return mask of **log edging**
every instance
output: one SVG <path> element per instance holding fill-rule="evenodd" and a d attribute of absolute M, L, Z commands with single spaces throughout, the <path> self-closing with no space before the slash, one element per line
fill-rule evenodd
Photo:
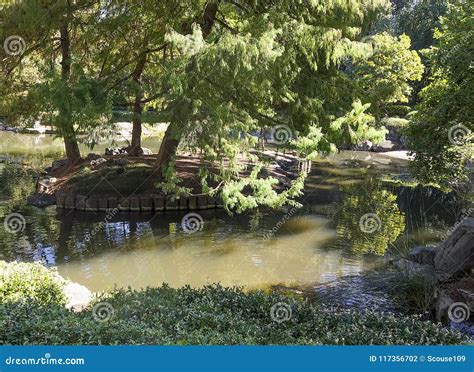
<path fill-rule="evenodd" d="M 127 212 L 162 212 L 167 211 L 198 210 L 223 208 L 223 203 L 221 197 L 197 196 L 182 196 L 178 197 L 153 194 L 145 195 L 135 195 L 128 197 L 119 199 L 114 197 L 101 197 L 93 196 L 89 197 L 88 196 L 72 193 L 60 193 L 56 194 L 56 209 L 63 209 L 83 211 L 106 212 L 117 210 Z"/>

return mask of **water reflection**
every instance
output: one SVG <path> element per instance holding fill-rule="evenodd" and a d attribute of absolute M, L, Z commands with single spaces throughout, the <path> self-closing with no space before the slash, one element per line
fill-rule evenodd
<path fill-rule="evenodd" d="M 384 255 L 389 245 L 395 242 L 405 229 L 405 216 L 400 210 L 397 203 L 397 195 L 382 187 L 381 182 L 370 180 L 361 185 L 344 187 L 343 191 L 344 195 L 342 203 L 336 215 L 337 226 L 336 228 L 338 237 L 349 244 L 353 252 L 360 254 L 371 253 L 379 255 Z"/>
<path fill-rule="evenodd" d="M 286 232 L 276 239 L 264 240 L 263 235 L 272 225 L 272 216 L 265 216 L 258 230 L 251 228 L 255 221 L 255 215 L 232 218 L 210 211 L 203 211 L 204 225 L 203 230 L 190 236 L 183 231 L 180 225 L 183 214 L 173 213 L 152 217 L 147 221 L 108 222 L 90 243 L 68 239 L 70 260 L 57 260 L 60 273 L 93 289 L 104 289 L 114 285 L 139 287 L 167 282 L 174 287 L 189 284 L 199 286 L 214 282 L 220 282 L 225 285 L 244 285 L 250 287 L 260 287 L 276 283 L 295 285 L 317 282 L 328 279 L 328 275 L 337 277 L 347 273 L 359 273 L 362 269 L 359 261 L 344 257 L 344 252 L 339 250 L 328 252 L 321 250 L 321 245 L 335 237 L 334 231 L 327 227 L 329 221 L 323 217 L 301 216 L 291 222 L 293 227 L 300 225 L 298 229 Z M 58 246 L 58 258 L 66 253 Z M 77 221 L 71 226 L 79 228 L 81 223 Z"/>
<path fill-rule="evenodd" d="M 154 286 L 167 282 L 174 286 L 189 284 L 195 286 L 216 282 L 226 285 L 242 285 L 250 287 L 261 287 L 278 284 L 303 286 L 336 281 L 341 278 L 357 275 L 378 265 L 390 251 L 436 241 L 455 222 L 458 203 L 455 197 L 427 188 L 389 187 L 377 181 L 371 167 L 357 159 L 346 159 L 342 157 L 330 164 L 330 159 L 314 167 L 308 180 L 303 209 L 289 216 L 288 211 L 263 211 L 230 217 L 222 211 L 199 211 L 205 222 L 202 231 L 187 235 L 180 225 L 185 213 L 145 214 L 121 214 L 104 223 L 105 214 L 98 213 L 56 212 L 55 208 L 37 209 L 21 205 L 23 189 L 16 186 L 24 184 L 24 174 L 9 168 L 0 179 L 1 192 L 6 191 L 0 198 L 0 218 L 11 212 L 22 212 L 27 222 L 24 232 L 9 234 L 0 224 L 0 259 L 7 260 L 38 261 L 50 266 L 57 266 L 61 274 L 94 290 L 102 290 L 116 286 L 133 287 Z M 360 216 L 373 212 L 380 218 L 381 227 L 370 235 L 359 229 Z M 384 161 L 382 171 L 398 170 L 400 163 L 394 169 Z"/>

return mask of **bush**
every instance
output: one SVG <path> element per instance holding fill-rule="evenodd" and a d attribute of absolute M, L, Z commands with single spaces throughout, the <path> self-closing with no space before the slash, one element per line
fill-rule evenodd
<path fill-rule="evenodd" d="M 0 260 L 0 303 L 27 302 L 33 302 L 36 304 L 65 304 L 65 298 L 63 288 L 66 282 L 55 272 L 50 270 L 39 264 L 20 263 L 14 262 L 10 264 Z"/>
<path fill-rule="evenodd" d="M 376 344 L 457 344 L 467 341 L 463 336 L 430 322 L 423 322 L 415 317 L 398 317 L 371 312 L 360 312 L 328 309 L 314 306 L 300 298 L 259 291 L 245 292 L 239 288 L 227 288 L 217 285 L 196 289 L 187 286 L 177 289 L 164 285 L 158 288 L 150 288 L 140 291 L 118 290 L 100 295 L 90 307 L 79 313 L 71 312 L 59 304 L 43 302 L 3 302 L 0 306 L 0 344 L 145 344 L 180 345 L 295 344 L 315 345 L 326 344 L 351 345 Z M 271 309 L 276 303 L 283 303 L 287 306 L 279 315 L 292 313 L 288 320 L 280 323 L 272 320 Z M 40 275 L 28 279 L 39 280 Z M 107 306 L 99 310 L 105 301 Z M 97 316 L 105 316 L 100 322 Z M 47 273 L 53 277 L 54 273 Z"/>
<path fill-rule="evenodd" d="M 405 119 L 393 117 L 389 117 L 381 120 L 381 125 L 387 127 L 402 128 L 407 127 L 410 122 L 410 121 Z"/>

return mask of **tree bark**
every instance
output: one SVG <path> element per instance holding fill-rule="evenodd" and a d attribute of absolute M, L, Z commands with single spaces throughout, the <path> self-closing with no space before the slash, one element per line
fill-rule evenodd
<path fill-rule="evenodd" d="M 159 179 L 163 181 L 163 172 L 172 157 L 175 156 L 180 140 L 179 135 L 175 132 L 178 132 L 175 127 L 175 123 L 171 122 L 166 131 L 160 147 L 155 166 L 158 171 Z M 215 22 L 215 18 L 218 8 L 218 2 L 210 1 L 205 7 L 202 18 L 199 23 L 200 24 L 203 36 L 205 38 L 209 35 Z"/>
<path fill-rule="evenodd" d="M 170 124 L 165 132 L 159 151 L 155 165 L 156 169 L 159 171 L 158 176 L 159 180 L 163 180 L 164 178 L 163 172 L 170 160 L 175 154 L 180 141 L 180 139 L 175 137 L 177 135 L 171 132 L 175 129 L 173 123 Z"/>
<path fill-rule="evenodd" d="M 81 160 L 81 156 L 75 133 L 74 126 L 71 119 L 70 113 L 60 112 L 63 121 L 61 131 L 63 132 L 63 136 L 68 166 L 72 166 Z M 61 73 L 62 79 L 65 83 L 69 82 L 71 65 L 70 44 L 70 39 L 68 29 L 68 24 L 64 23 L 60 28 L 60 34 L 61 54 L 62 58 L 61 63 Z"/>
<path fill-rule="evenodd" d="M 129 155 L 135 156 L 139 156 L 143 155 L 143 151 L 141 145 L 142 126 L 143 98 L 143 92 L 141 88 L 141 76 L 144 70 L 146 62 L 146 54 L 144 51 L 140 56 L 137 64 L 132 74 L 133 81 L 135 82 L 138 90 L 135 96 L 134 107 L 133 119 L 132 138 L 131 145 L 128 150 Z"/>
<path fill-rule="evenodd" d="M 215 22 L 215 18 L 217 13 L 218 7 L 218 3 L 216 2 L 209 2 L 206 6 L 201 20 L 199 23 L 201 27 L 203 38 L 207 38 L 207 37 L 210 33 Z"/>

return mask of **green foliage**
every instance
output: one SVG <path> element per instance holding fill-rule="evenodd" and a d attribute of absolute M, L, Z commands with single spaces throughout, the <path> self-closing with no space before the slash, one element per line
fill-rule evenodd
<path fill-rule="evenodd" d="M 63 289 L 65 282 L 57 273 L 46 268 L 40 264 L 18 263 L 7 263 L 4 261 L 0 261 L 0 303 L 7 304 L 19 302 L 25 303 L 33 302 L 40 305 L 61 305 L 65 303 L 65 299 Z"/>
<path fill-rule="evenodd" d="M 433 323 L 420 321 L 417 317 L 398 317 L 380 314 L 370 311 L 363 312 L 328 309 L 317 307 L 294 296 L 259 291 L 245 292 L 238 288 L 226 288 L 216 285 L 195 289 L 187 286 L 177 289 L 164 285 L 158 288 L 149 288 L 140 291 L 118 290 L 100 295 L 90 307 L 79 313 L 74 313 L 55 303 L 28 301 L 11 303 L 2 301 L 0 305 L 0 344 L 101 344 L 222 345 L 270 344 L 283 345 L 290 344 L 313 345 L 329 344 L 346 345 L 389 344 L 456 344 L 468 342 L 465 337 Z M 292 316 L 288 321 L 281 323 L 273 321 L 270 314 L 272 306 L 279 302 L 284 302 L 291 308 Z M 99 322 L 93 318 L 93 304 L 107 301 L 114 309 L 110 320 Z"/>
<path fill-rule="evenodd" d="M 273 180 L 264 178 L 242 179 L 242 167 L 238 159 L 251 158 L 257 168 L 264 165 L 250 155 L 257 142 L 251 134 L 270 127 L 287 126 L 292 133 L 293 142 L 289 145 L 296 149 L 299 155 L 313 158 L 320 153 L 325 154 L 335 150 L 335 143 L 340 143 L 342 136 L 330 126 L 333 121 L 351 111 L 353 102 L 357 102 L 356 89 L 339 67 L 345 60 L 366 58 L 370 51 L 370 46 L 359 42 L 360 36 L 377 13 L 385 9 L 387 1 L 333 1 L 322 4 L 281 0 L 266 6 L 249 2 L 240 7 L 226 3 L 219 4 L 219 11 L 223 21 L 214 24 L 211 34 L 206 36 L 196 24 L 187 34 L 176 29 L 166 34 L 166 40 L 176 52 L 175 59 L 165 62 L 164 86 L 169 88 L 164 97 L 166 109 L 170 114 L 170 128 L 173 138 L 180 141 L 180 148 L 198 154 L 204 161 L 206 171 L 201 171 L 209 180 L 201 178 L 203 185 L 211 181 L 222 185 L 226 200 L 237 210 L 252 208 L 256 204 L 280 206 L 283 199 L 272 190 Z M 357 127 L 357 134 L 361 137 L 368 133 L 373 120 Z M 241 192 L 245 189 L 255 195 L 249 198 Z M 288 190 L 286 197 L 296 193 Z"/>
<path fill-rule="evenodd" d="M 292 199 L 301 195 L 304 184 L 304 179 L 307 175 L 302 172 L 296 180 L 292 182 L 291 187 L 279 193 L 273 188 L 278 184 L 278 180 L 272 177 L 262 178 L 258 178 L 261 167 L 256 165 L 249 176 L 236 181 L 227 182 L 223 188 L 221 193 L 225 208 L 230 213 L 233 209 L 238 213 L 242 212 L 246 210 L 255 208 L 261 205 L 273 208 L 279 208 L 286 204 L 298 207 L 302 205 Z"/>
<path fill-rule="evenodd" d="M 77 1 L 38 2 L 23 0 L 5 6 L 0 23 L 0 35 L 21 35 L 28 46 L 21 56 L 0 55 L 2 61 L 0 85 L 5 98 L 0 105 L 0 113 L 19 123 L 40 119 L 55 126 L 59 134 L 70 144 L 81 134 L 88 145 L 93 146 L 102 138 L 114 137 L 112 105 L 133 108 L 133 118 L 138 127 L 144 119 L 143 109 L 154 108 L 168 122 L 172 139 L 179 143 L 179 149 L 198 154 L 201 159 L 200 181 L 203 186 L 212 183 L 224 188 L 229 204 L 242 211 L 257 205 L 279 206 L 283 203 L 293 203 L 300 187 L 300 178 L 286 192 L 274 194 L 275 181 L 257 174 L 251 179 L 243 179 L 242 159 L 251 160 L 257 169 L 265 164 L 251 154 L 258 142 L 252 134 L 277 126 L 288 126 L 294 140 L 288 145 L 300 156 L 312 159 L 334 151 L 337 145 L 359 143 L 368 139 L 377 142 L 383 139 L 384 131 L 371 116 L 381 117 L 387 104 L 407 101 L 411 91 L 410 83 L 420 78 L 422 67 L 417 53 L 410 50 L 410 39 L 406 36 L 395 37 L 385 33 L 372 36 L 369 42 L 361 42 L 375 20 L 389 9 L 389 0 L 311 1 L 277 0 L 269 3 L 261 1 L 217 2 L 183 0 L 131 2 L 127 0 L 101 2 Z M 175 172 L 173 160 L 167 157 L 157 171 L 166 178 L 162 185 L 167 191 L 184 191 Z M 74 146 L 68 146 L 68 158 L 76 158 Z M 68 36 L 59 38 L 60 30 Z"/>
<path fill-rule="evenodd" d="M 450 7 L 448 14 L 442 20 L 442 28 L 436 32 L 435 36 L 438 41 L 438 46 L 431 48 L 428 54 L 431 65 L 430 75 L 431 82 L 421 93 L 421 102 L 417 108 L 418 112 L 413 117 L 412 124 L 408 129 L 408 146 L 415 154 L 415 160 L 413 164 L 413 170 L 418 179 L 424 182 L 433 182 L 445 187 L 450 188 L 456 183 L 467 180 L 469 172 L 467 164 L 474 156 L 472 131 L 474 131 L 474 107 L 471 100 L 474 95 L 474 76 L 472 72 L 472 50 L 474 46 L 474 22 L 472 18 L 474 6 L 471 1 L 464 4 Z M 460 128 L 459 134 L 460 138 L 456 135 L 456 128 Z"/>
<path fill-rule="evenodd" d="M 372 103 L 372 109 L 375 114 L 380 115 L 381 106 L 389 103 L 402 102 L 407 102 L 412 90 L 410 83 L 421 79 L 423 71 L 423 66 L 417 52 L 410 49 L 410 38 L 404 34 L 398 37 L 392 36 L 385 32 L 370 37 L 374 47 L 374 53 L 369 59 L 363 60 L 356 64 L 355 73 L 355 78 L 365 93 L 364 99 Z"/>
<path fill-rule="evenodd" d="M 30 124 L 39 118 L 56 127 L 60 136 L 73 137 L 78 130 L 86 132 L 93 127 L 104 125 L 110 117 L 110 103 L 108 95 L 96 73 L 100 67 L 94 63 L 92 49 L 83 25 L 93 25 L 93 19 L 101 10 L 96 2 L 79 1 L 72 4 L 66 1 L 51 2 L 20 1 L 12 2 L 2 12 L 3 17 L 0 29 L 3 41 L 8 35 L 20 35 L 25 41 L 25 50 L 19 56 L 1 55 L 3 62 L 0 83 L 6 98 L 0 108 L 11 124 L 26 123 Z M 67 28 L 70 55 L 63 54 L 59 40 L 59 31 L 62 26 Z"/>
<path fill-rule="evenodd" d="M 386 127 L 401 128 L 405 128 L 409 125 L 410 121 L 402 118 L 394 117 L 388 117 L 381 120 L 381 124 Z"/>
<path fill-rule="evenodd" d="M 342 137 L 342 143 L 353 143 L 358 144 L 368 138 L 376 143 L 383 141 L 387 132 L 386 128 L 382 127 L 378 129 L 373 126 L 375 118 L 371 115 L 364 112 L 370 107 L 370 104 L 363 105 L 359 100 L 353 103 L 353 108 L 349 113 L 342 117 L 335 120 L 331 123 L 331 128 L 333 133 Z"/>
<path fill-rule="evenodd" d="M 164 177 L 165 181 L 157 183 L 157 187 L 166 194 L 173 195 L 189 194 L 194 190 L 179 185 L 182 181 L 175 170 L 176 161 L 174 156 L 170 161 L 166 166 L 165 170 L 163 172 Z"/>
<path fill-rule="evenodd" d="M 420 1 L 410 1 L 411 3 L 404 7 L 396 16 L 396 31 L 400 34 L 407 34 L 412 41 L 414 50 L 420 50 L 429 47 L 434 44 L 434 30 L 440 26 L 439 19 L 442 16 L 447 12 L 449 3 L 458 1 L 440 0 L 422 0 Z"/>

